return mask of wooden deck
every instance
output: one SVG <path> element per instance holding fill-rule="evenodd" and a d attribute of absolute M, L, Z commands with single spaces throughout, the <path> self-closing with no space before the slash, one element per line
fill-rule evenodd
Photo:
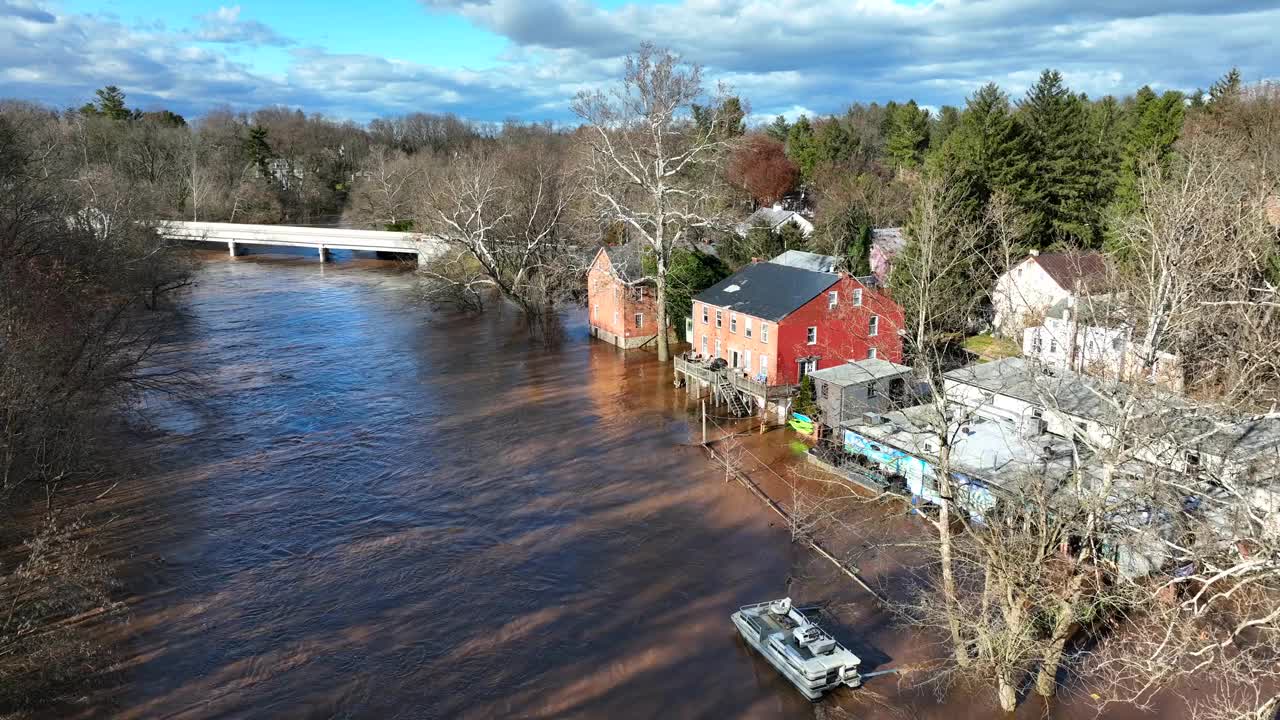
<path fill-rule="evenodd" d="M 677 356 L 674 360 L 674 373 L 686 375 L 686 380 L 695 379 L 714 387 L 726 383 L 732 387 L 755 397 L 770 400 L 787 397 L 795 393 L 797 386 L 791 385 L 781 385 L 769 386 L 751 379 L 738 372 L 728 368 L 713 371 L 700 361 L 693 361 Z"/>

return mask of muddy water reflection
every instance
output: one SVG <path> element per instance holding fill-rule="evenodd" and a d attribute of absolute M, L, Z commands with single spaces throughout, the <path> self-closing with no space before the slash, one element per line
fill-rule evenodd
<path fill-rule="evenodd" d="M 511 317 L 462 318 L 430 313 L 414 305 L 410 277 L 389 264 L 345 262 L 324 269 L 312 260 L 209 257 L 192 298 L 193 328 L 173 342 L 174 361 L 202 369 L 207 399 L 197 407 L 156 399 L 149 408 L 157 428 L 130 450 L 144 477 L 113 508 L 122 518 L 111 540 L 134 554 L 128 570 L 135 597 L 124 686 L 111 702 L 118 717 L 288 716 L 293 717 L 810 717 L 813 709 L 737 642 L 726 615 L 739 604 L 779 594 L 798 554 L 753 498 L 721 481 L 689 441 L 683 395 L 671 392 L 669 376 L 648 358 L 627 360 L 571 324 L 565 346 L 551 352 L 530 342 Z"/>

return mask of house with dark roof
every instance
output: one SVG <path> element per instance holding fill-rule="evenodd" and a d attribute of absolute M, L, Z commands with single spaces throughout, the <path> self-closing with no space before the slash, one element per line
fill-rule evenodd
<path fill-rule="evenodd" d="M 642 248 L 638 242 L 633 241 L 626 244 L 600 247 L 590 266 L 587 279 L 589 328 L 592 336 L 626 349 L 638 348 L 654 340 L 658 334 L 655 290 L 651 283 L 645 281 L 645 274 L 642 265 Z"/>
<path fill-rule="evenodd" d="M 992 294 L 992 301 L 995 314 L 994 322 L 997 333 L 1003 336 L 1021 339 L 1023 328 L 1039 325 L 1049 310 L 1059 302 L 1066 301 L 1071 307 L 1085 294 L 1104 292 L 1106 281 L 1106 266 L 1103 256 L 1097 251 L 1048 253 L 1033 251 L 1028 257 L 1015 265 L 998 278 Z"/>
<path fill-rule="evenodd" d="M 825 272 L 773 261 L 752 263 L 693 298 L 691 321 L 693 352 L 702 358 L 724 359 L 730 368 L 764 386 L 794 386 L 806 374 L 853 360 L 881 359 L 899 363 L 903 352 L 899 332 L 903 322 L 903 310 L 868 278 L 856 278 L 844 273 Z"/>

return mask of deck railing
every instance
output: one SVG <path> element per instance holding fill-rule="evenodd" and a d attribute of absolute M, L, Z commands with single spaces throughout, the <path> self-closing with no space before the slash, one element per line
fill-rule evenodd
<path fill-rule="evenodd" d="M 796 386 L 788 385 L 778 385 L 770 386 L 747 377 L 740 372 L 727 368 L 713 372 L 704 362 L 675 357 L 674 370 L 708 383 L 715 384 L 727 382 L 732 386 L 755 396 L 770 399 L 785 397 L 795 392 Z"/>

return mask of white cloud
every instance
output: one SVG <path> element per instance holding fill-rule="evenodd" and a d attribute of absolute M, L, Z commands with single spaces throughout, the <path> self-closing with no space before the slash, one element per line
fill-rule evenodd
<path fill-rule="evenodd" d="M 240 19 L 241 8 L 238 6 L 220 7 L 216 11 L 199 16 L 199 26 L 193 35 L 194 39 L 205 42 L 237 44 L 256 46 L 264 45 L 283 46 L 294 44 L 291 40 L 279 34 L 262 22 Z"/>
<path fill-rule="evenodd" d="M 1273 0 L 1137 0 L 1119 5 L 1108 0 L 940 0 L 912 7 L 887 0 L 680 0 L 655 6 L 633 4 L 604 9 L 587 0 L 426 0 L 431 12 L 458 14 L 509 40 L 494 69 L 475 70 L 437 67 L 379 56 L 375 37 L 366 53 L 336 53 L 318 47 L 300 47 L 274 29 L 245 17 L 239 6 L 227 6 L 200 17 L 194 30 L 173 33 L 158 26 L 128 25 L 110 17 L 63 12 L 46 0 L 0 0 L 0 96 L 17 96 L 63 106 L 82 103 L 101 85 L 119 84 L 133 104 L 145 107 L 163 105 L 188 115 L 222 104 L 244 109 L 277 103 L 356 119 L 411 110 L 450 111 L 475 119 L 498 120 L 511 116 L 570 121 L 569 102 L 576 92 L 610 83 L 620 75 L 622 55 L 647 39 L 666 45 L 705 65 L 709 79 L 727 81 L 748 101 L 755 119 L 839 112 L 851 102 L 915 99 L 924 106 L 958 105 L 978 86 L 993 80 L 1017 98 L 1045 67 L 1059 68 L 1073 88 L 1094 95 L 1131 93 L 1143 84 L 1184 90 L 1206 85 L 1234 64 L 1248 79 L 1280 76 L 1280 56 L 1275 53 L 1274 29 L 1280 26 L 1280 9 Z M 242 61 L 238 46 L 291 46 L 284 72 L 263 73 Z"/>

